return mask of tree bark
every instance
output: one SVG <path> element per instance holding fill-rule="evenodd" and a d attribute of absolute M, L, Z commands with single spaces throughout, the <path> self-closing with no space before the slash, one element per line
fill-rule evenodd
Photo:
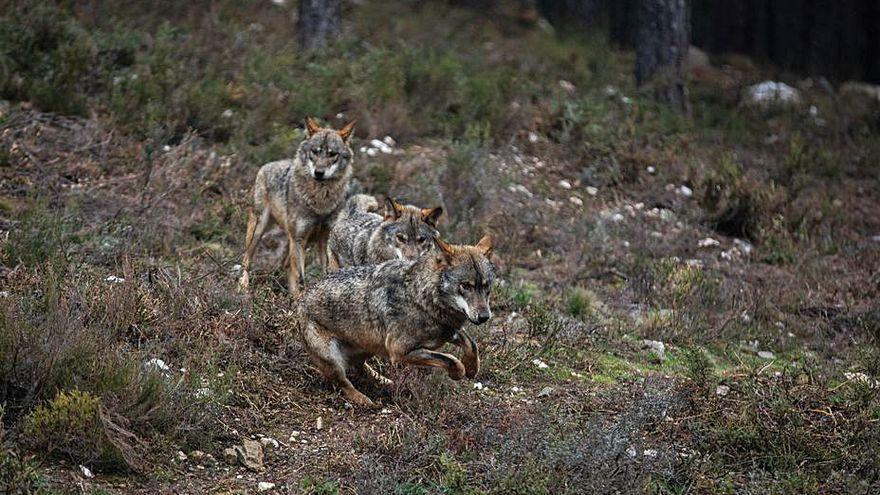
<path fill-rule="evenodd" d="M 300 0 L 299 5 L 297 24 L 298 41 L 301 48 L 308 51 L 323 47 L 337 38 L 341 31 L 341 0 Z"/>
<path fill-rule="evenodd" d="M 640 88 L 651 84 L 658 100 L 668 104 L 681 113 L 690 113 L 682 72 L 684 59 L 689 45 L 688 38 L 688 13 L 686 0 L 641 0 L 638 10 L 636 37 L 636 58 L 635 75 L 637 84 Z"/>

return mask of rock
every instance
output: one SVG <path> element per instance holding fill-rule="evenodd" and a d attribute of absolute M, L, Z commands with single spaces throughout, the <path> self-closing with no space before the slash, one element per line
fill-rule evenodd
<path fill-rule="evenodd" d="M 558 185 L 562 188 L 568 190 L 570 190 L 572 187 L 571 183 L 567 180 L 563 179 L 559 181 Z"/>
<path fill-rule="evenodd" d="M 222 112 L 221 117 L 228 119 L 233 117 L 234 115 L 234 113 L 232 109 L 227 109 Z"/>
<path fill-rule="evenodd" d="M 473 387 L 474 389 L 479 390 L 483 390 L 484 388 L 483 384 L 480 382 L 474 382 Z"/>
<path fill-rule="evenodd" d="M 647 173 L 653 175 L 656 173 L 656 168 L 653 166 L 648 166 L 646 169 Z"/>
<path fill-rule="evenodd" d="M 566 80 L 559 80 L 558 85 L 565 91 L 570 94 L 573 94 L 576 90 L 576 86 L 570 82 Z"/>
<path fill-rule="evenodd" d="M 223 451 L 223 457 L 225 462 L 229 464 L 237 464 L 237 454 L 235 448 L 225 448 Z"/>
<path fill-rule="evenodd" d="M 187 461 L 188 457 L 185 453 L 181 451 L 177 451 L 175 455 L 175 460 L 178 462 L 182 463 Z"/>
<path fill-rule="evenodd" d="M 234 447 L 238 462 L 248 469 L 255 472 L 260 472 L 264 471 L 263 456 L 263 452 L 262 445 L 257 441 L 248 439 L 244 439 L 242 445 Z"/>
<path fill-rule="evenodd" d="M 144 368 L 149 369 L 154 369 L 166 375 L 170 375 L 171 369 L 165 362 L 165 361 L 159 358 L 153 358 L 144 363 Z"/>
<path fill-rule="evenodd" d="M 762 358 L 763 359 L 774 359 L 775 357 L 773 352 L 769 351 L 758 351 L 757 353 L 758 357 Z"/>
<path fill-rule="evenodd" d="M 658 451 L 654 449 L 645 449 L 643 452 L 643 456 L 646 457 L 650 457 L 652 458 L 657 456 L 658 455 Z"/>
<path fill-rule="evenodd" d="M 726 385 L 721 384 L 716 387 L 716 392 L 715 390 L 716 395 L 720 396 L 724 396 L 728 395 L 730 391 L 730 387 Z"/>
<path fill-rule="evenodd" d="M 665 345 L 663 342 L 647 339 L 642 340 L 643 348 L 648 349 L 654 353 L 660 361 L 665 360 Z"/>
<path fill-rule="evenodd" d="M 587 193 L 591 196 L 596 196 L 598 193 L 598 188 L 591 186 L 587 186 L 585 189 Z"/>
<path fill-rule="evenodd" d="M 802 99 L 798 90 L 782 82 L 766 81 L 753 85 L 746 89 L 745 98 L 743 103 L 747 106 L 758 107 L 783 106 L 790 106 L 800 103 Z"/>
<path fill-rule="evenodd" d="M 689 187 L 685 185 L 682 185 L 675 191 L 679 194 L 687 198 L 689 198 L 693 196 L 693 190 Z"/>
<path fill-rule="evenodd" d="M 5 298 L 9 297 L 9 292 L 4 290 L 5 291 L 0 291 L 0 298 Z M 878 237 L 880 237 L 879 235 Z"/>
<path fill-rule="evenodd" d="M 698 242 L 698 247 L 703 248 L 715 247 L 720 245 L 719 241 L 715 239 L 707 237 L 699 241 Z"/>
<path fill-rule="evenodd" d="M 378 155 L 378 150 L 374 148 L 369 148 L 366 150 L 366 154 L 371 157 L 374 157 Z"/>
<path fill-rule="evenodd" d="M 710 66 L 709 56 L 702 50 L 695 46 L 690 45 L 685 59 L 685 66 L 687 70 L 699 67 L 706 67 Z"/>
<path fill-rule="evenodd" d="M 734 239 L 734 245 L 738 251 L 745 255 L 751 254 L 753 247 L 749 242 L 739 239 Z"/>
<path fill-rule="evenodd" d="M 289 442 L 294 442 L 301 433 L 300 431 L 294 430 L 293 430 L 289 436 L 288 441 Z"/>
<path fill-rule="evenodd" d="M 257 486 L 258 493 L 259 492 L 263 492 L 271 490 L 275 488 L 275 484 L 271 482 L 259 482 Z"/>
<path fill-rule="evenodd" d="M 548 386 L 543 388 L 542 389 L 537 395 L 538 398 L 547 397 L 553 392 L 553 388 L 552 388 Z"/>
<path fill-rule="evenodd" d="M 79 465 L 78 468 L 79 466 L 80 471 L 84 477 L 89 479 L 94 478 L 94 475 L 92 471 L 87 467 L 83 465 Z"/>
<path fill-rule="evenodd" d="M 624 215 L 618 212 L 619 213 L 614 213 L 610 218 L 610 220 L 616 223 L 618 223 L 624 220 L 625 219 Z"/>
<path fill-rule="evenodd" d="M 390 136 L 386 135 L 383 139 L 383 142 L 387 145 L 393 147 L 397 144 L 395 140 Z"/>
<path fill-rule="evenodd" d="M 570 196 L 569 201 L 573 204 L 578 207 L 583 206 L 583 201 L 579 198 L 575 196 Z"/>
<path fill-rule="evenodd" d="M 375 149 L 377 149 L 383 153 L 387 154 L 391 154 L 393 151 L 392 147 L 387 144 L 383 141 L 376 139 L 370 140 L 370 145 Z"/>
<path fill-rule="evenodd" d="M 113 275 L 112 275 L 105 277 L 105 281 L 112 283 L 122 283 L 126 280 L 124 278 Z"/>
<path fill-rule="evenodd" d="M 259 439 L 260 444 L 266 449 L 277 449 L 279 446 L 279 442 L 273 438 L 265 436 Z"/>
<path fill-rule="evenodd" d="M 538 134 L 532 131 L 528 131 L 528 139 L 530 143 L 536 143 L 539 139 L 539 138 Z"/>
<path fill-rule="evenodd" d="M 537 358 L 532 361 L 539 369 L 545 369 L 549 367 L 545 362 L 540 359 Z"/>
<path fill-rule="evenodd" d="M 320 416 L 319 415 L 316 419 L 316 429 L 318 430 L 322 430 L 323 428 L 323 418 Z"/>

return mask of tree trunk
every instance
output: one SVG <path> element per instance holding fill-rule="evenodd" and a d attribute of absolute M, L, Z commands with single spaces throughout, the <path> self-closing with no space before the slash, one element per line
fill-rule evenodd
<path fill-rule="evenodd" d="M 300 0 L 298 13 L 297 30 L 299 44 L 305 51 L 323 47 L 337 38 L 341 30 L 341 0 Z"/>
<path fill-rule="evenodd" d="M 637 85 L 641 87 L 651 84 L 658 100 L 670 105 L 681 113 L 689 113 L 686 91 L 682 74 L 683 63 L 689 45 L 688 38 L 688 17 L 686 0 L 642 0 L 638 12 L 638 23 L 636 33 L 636 61 L 635 74 Z"/>

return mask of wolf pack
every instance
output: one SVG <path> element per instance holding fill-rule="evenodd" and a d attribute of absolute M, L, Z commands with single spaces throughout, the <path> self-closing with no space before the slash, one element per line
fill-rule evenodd
<path fill-rule="evenodd" d="M 355 122 L 338 129 L 325 128 L 312 118 L 305 119 L 306 136 L 292 158 L 268 163 L 259 168 L 253 190 L 253 203 L 249 210 L 239 288 L 249 290 L 251 263 L 259 242 L 269 226 L 276 223 L 285 233 L 287 249 L 285 260 L 290 294 L 294 295 L 296 332 L 316 369 L 339 388 L 346 399 L 358 407 L 375 408 L 375 403 L 351 384 L 350 375 L 358 374 L 384 384 L 392 383 L 367 363 L 374 355 L 404 365 L 441 368 L 454 380 L 476 377 L 480 364 L 478 346 L 464 328 L 468 322 L 479 325 L 491 319 L 490 292 L 495 276 L 492 236 L 486 235 L 473 245 L 456 245 L 444 241 L 437 229 L 443 207 L 417 207 L 386 196 L 382 213 L 374 196 L 353 193 L 354 155 L 351 143 Z M 312 248 L 325 273 L 322 278 L 306 283 L 306 248 Z M 440 350 L 446 343 L 461 348 L 461 358 Z"/>

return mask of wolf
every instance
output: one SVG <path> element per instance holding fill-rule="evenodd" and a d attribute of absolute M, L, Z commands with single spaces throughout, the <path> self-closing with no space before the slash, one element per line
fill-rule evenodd
<path fill-rule="evenodd" d="M 389 382 L 367 365 L 366 360 L 373 356 L 380 356 L 396 363 L 444 369 L 453 380 L 475 377 L 479 369 L 478 346 L 463 328 L 467 321 L 480 325 L 491 319 L 490 292 L 495 276 L 495 268 L 491 260 L 492 238 L 486 235 L 475 245 L 450 245 L 438 237 L 434 238 L 437 251 L 413 260 L 392 260 L 376 265 L 349 267 L 328 274 L 302 294 L 296 309 L 298 332 L 305 350 L 321 374 L 339 386 L 347 400 L 360 407 L 375 407 L 373 401 L 354 387 L 348 378 L 348 372 L 365 373 L 383 382 Z M 447 342 L 462 348 L 462 360 L 437 350 Z"/>
<path fill-rule="evenodd" d="M 286 233 L 289 265 L 288 286 L 290 292 L 296 294 L 304 283 L 305 258 L 304 250 L 311 241 L 317 245 L 318 257 L 322 266 L 326 267 L 326 245 L 330 226 L 344 203 L 351 185 L 353 173 L 353 152 L 350 143 L 354 128 L 354 120 L 338 130 L 323 128 L 309 116 L 305 122 L 307 137 L 299 146 L 293 158 L 269 163 L 261 167 L 257 174 L 253 191 L 253 206 L 249 210 L 242 269 L 239 285 L 242 290 L 248 290 L 250 264 L 256 248 L 267 227 L 273 222 L 279 224 Z"/>
<path fill-rule="evenodd" d="M 432 251 L 434 244 L 433 240 L 438 236 L 436 225 L 443 212 L 442 207 L 422 208 L 403 204 L 390 197 L 386 198 L 384 217 L 369 211 L 376 203 L 374 197 L 363 195 L 353 195 L 330 229 L 328 248 L 329 265 L 332 270 L 350 266 L 378 264 L 393 259 L 413 259 Z"/>

